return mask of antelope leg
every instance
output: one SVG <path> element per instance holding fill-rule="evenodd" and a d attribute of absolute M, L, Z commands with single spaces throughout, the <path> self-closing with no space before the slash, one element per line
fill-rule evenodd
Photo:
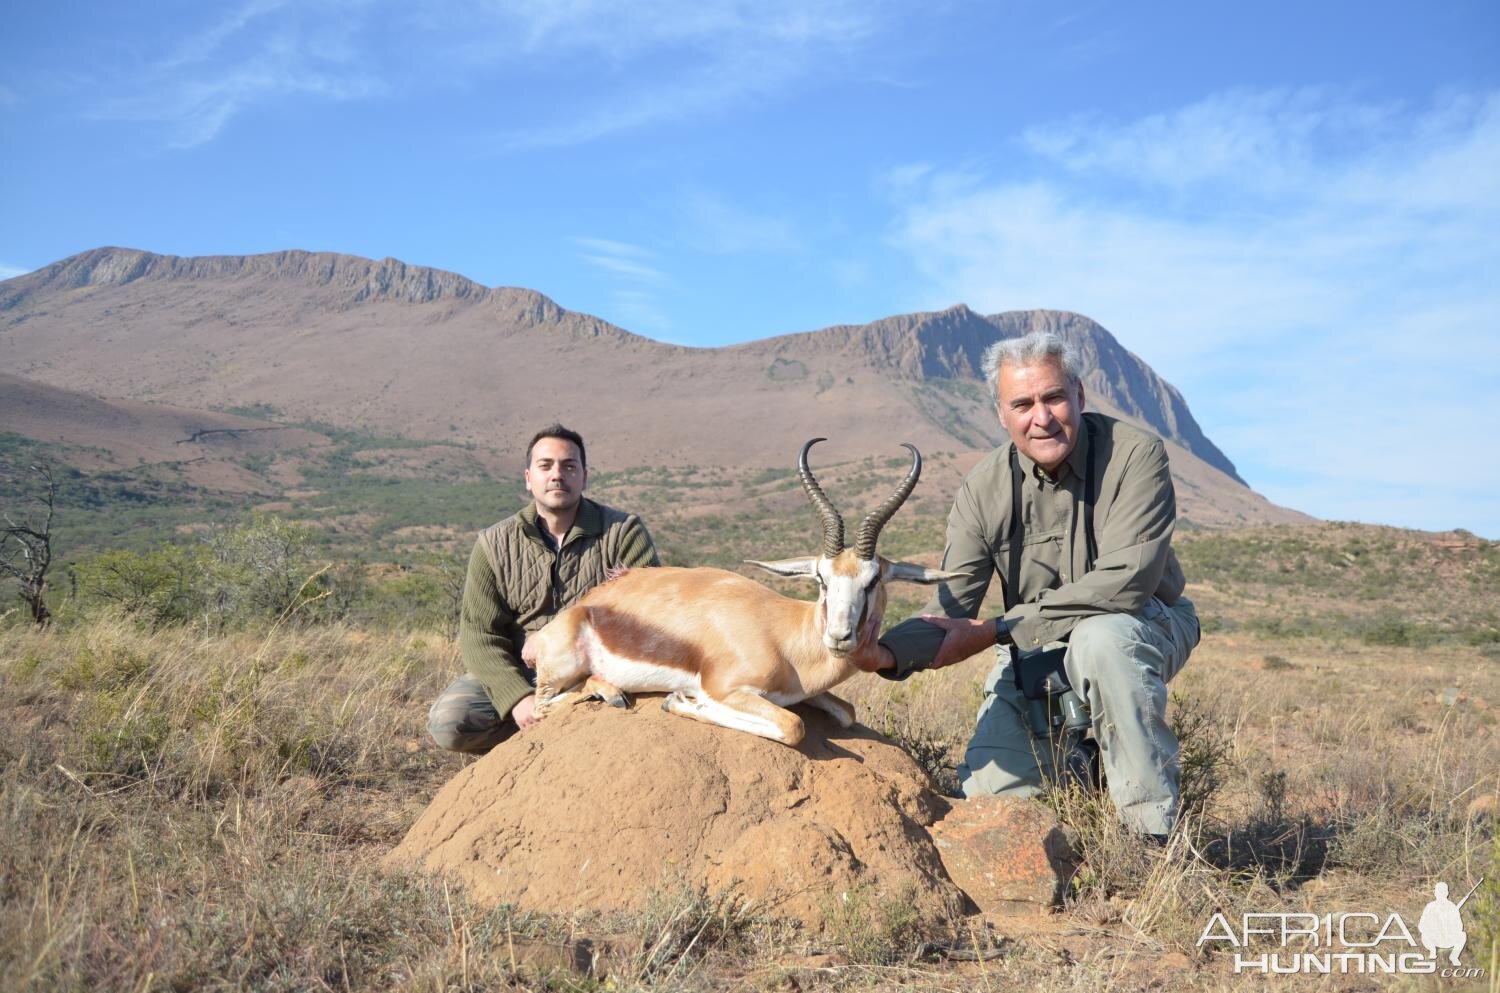
<path fill-rule="evenodd" d="M 704 694 L 690 697 L 682 693 L 674 693 L 665 698 L 662 707 L 667 711 L 708 723 L 746 732 L 794 746 L 801 742 L 804 732 L 803 722 L 797 715 L 752 692 L 745 690 L 733 690 L 717 700 Z"/>
<path fill-rule="evenodd" d="M 804 702 L 830 714 L 842 728 L 848 728 L 852 726 L 856 717 L 856 712 L 853 705 L 829 692 L 825 692 L 809 698 Z"/>

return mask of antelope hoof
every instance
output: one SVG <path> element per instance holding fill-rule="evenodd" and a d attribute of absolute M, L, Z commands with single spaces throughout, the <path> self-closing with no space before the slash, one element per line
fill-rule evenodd
<path fill-rule="evenodd" d="M 623 691 L 617 689 L 612 691 L 596 690 L 591 694 L 592 698 L 599 700 L 612 707 L 623 709 L 629 708 L 632 702 L 629 696 Z"/>
<path fill-rule="evenodd" d="M 592 675 L 587 681 L 585 687 L 589 697 L 600 700 L 612 707 L 621 708 L 626 708 L 630 706 L 630 699 L 621 689 L 604 679 Z"/>

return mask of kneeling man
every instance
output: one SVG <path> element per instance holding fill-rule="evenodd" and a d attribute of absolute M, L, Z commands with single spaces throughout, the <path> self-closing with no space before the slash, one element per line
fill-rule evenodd
<path fill-rule="evenodd" d="M 994 344 L 985 354 L 984 365 L 1000 421 L 1012 439 L 981 461 L 965 479 L 951 509 L 942 568 L 965 575 L 940 586 L 922 616 L 901 623 L 881 639 L 881 675 L 894 679 L 959 662 L 994 644 L 1000 658 L 986 680 L 985 697 L 959 774 L 964 794 L 1032 794 L 1053 771 L 1051 750 L 1032 736 L 1025 701 L 1014 682 L 1010 654 L 1064 647 L 1068 680 L 1088 704 L 1110 794 L 1126 824 L 1142 834 L 1163 837 L 1171 830 L 1177 813 L 1180 766 L 1177 740 L 1166 722 L 1167 684 L 1181 669 L 1199 638 L 1199 624 L 1192 603 L 1183 596 L 1185 578 L 1170 545 L 1177 511 L 1166 451 L 1162 440 L 1107 416 L 1086 412 L 1077 353 L 1055 333 L 1040 332 Z M 1002 575 L 1005 612 L 994 619 L 975 620 L 994 573 Z"/>
<path fill-rule="evenodd" d="M 553 616 L 605 580 L 611 569 L 659 565 L 653 542 L 640 518 L 584 498 L 587 476 L 584 439 L 576 432 L 557 423 L 538 432 L 530 442 L 524 478 L 533 503 L 480 533 L 469 562 L 461 608 L 459 642 L 466 673 L 448 686 L 430 709 L 428 730 L 444 749 L 480 754 L 533 723 L 534 689 L 530 672 L 520 661 L 525 638 L 547 624 Z"/>

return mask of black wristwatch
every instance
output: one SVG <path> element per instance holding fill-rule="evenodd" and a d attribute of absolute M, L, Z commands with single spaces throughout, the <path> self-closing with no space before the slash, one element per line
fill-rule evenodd
<path fill-rule="evenodd" d="M 1011 625 L 1002 614 L 994 618 L 994 622 L 996 633 L 996 646 L 1007 645 L 1014 646 L 1014 642 L 1011 635 Z"/>

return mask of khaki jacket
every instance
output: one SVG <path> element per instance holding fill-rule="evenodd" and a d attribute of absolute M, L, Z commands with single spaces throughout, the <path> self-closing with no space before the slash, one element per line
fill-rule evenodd
<path fill-rule="evenodd" d="M 1175 497 L 1164 444 L 1159 438 L 1104 415 L 1085 412 L 1078 442 L 1054 480 L 1019 451 L 1021 507 L 1017 540 L 1021 543 L 1018 588 L 1005 596 L 1012 640 L 1023 651 L 1065 639 L 1082 618 L 1103 613 L 1137 613 L 1152 596 L 1174 605 L 1183 592 L 1185 577 L 1170 544 L 1176 518 Z M 975 619 L 991 580 L 1008 576 L 1011 548 L 1007 536 L 1012 504 L 1011 441 L 982 460 L 964 479 L 950 513 L 942 568 L 963 573 L 965 577 L 939 585 L 923 613 Z M 902 678 L 931 661 L 943 639 L 941 630 L 914 617 L 898 625 L 880 639 L 898 660 L 891 678 Z M 1091 502 L 1096 554 L 1090 569 L 1085 504 Z M 1091 492 L 1085 496 L 1085 481 L 1091 479 Z"/>

